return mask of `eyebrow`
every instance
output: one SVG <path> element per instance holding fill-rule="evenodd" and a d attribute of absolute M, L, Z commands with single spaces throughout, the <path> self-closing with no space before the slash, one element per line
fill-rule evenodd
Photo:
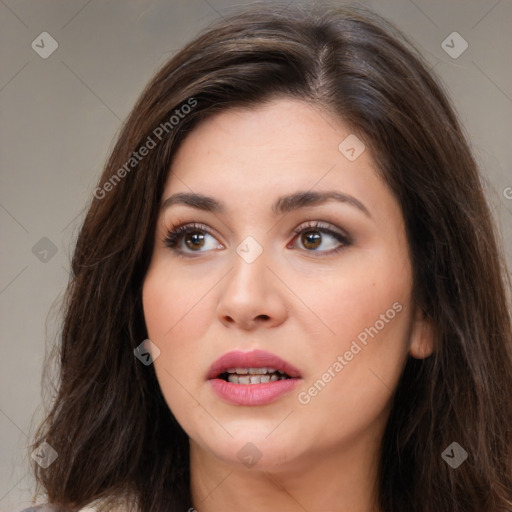
<path fill-rule="evenodd" d="M 273 215 L 284 214 L 302 208 L 309 206 L 314 206 L 322 204 L 332 200 L 350 205 L 358 209 L 371 218 L 369 210 L 357 199 L 350 195 L 336 191 L 302 191 L 288 195 L 279 197 L 272 206 Z M 201 194 L 193 193 L 175 193 L 167 198 L 162 204 L 162 210 L 166 209 L 173 205 L 184 205 L 201 210 L 217 213 L 226 213 L 226 207 L 224 203 L 212 197 Z"/>

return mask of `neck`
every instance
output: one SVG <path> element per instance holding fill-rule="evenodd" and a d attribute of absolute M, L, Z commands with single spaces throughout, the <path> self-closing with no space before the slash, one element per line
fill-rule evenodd
<path fill-rule="evenodd" d="M 307 453 L 286 464 L 277 463 L 260 468 L 258 464 L 249 469 L 238 463 L 221 460 L 211 453 L 204 450 L 191 439 L 190 448 L 191 493 L 194 507 L 199 512 L 217 512 L 221 510 L 242 510 L 246 512 L 258 512 L 275 509 L 285 512 L 296 512 L 328 510 L 334 512 L 379 512 L 376 497 L 376 488 L 379 446 L 376 440 L 363 442 L 313 455 Z"/>

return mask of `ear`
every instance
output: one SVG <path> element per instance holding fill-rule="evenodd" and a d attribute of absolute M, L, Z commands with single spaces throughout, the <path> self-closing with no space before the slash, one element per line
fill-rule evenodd
<path fill-rule="evenodd" d="M 417 306 L 416 305 L 411 334 L 409 353 L 412 357 L 418 359 L 422 359 L 426 358 L 432 354 L 435 346 L 434 339 L 434 331 L 432 323 L 425 315 L 421 307 Z"/>

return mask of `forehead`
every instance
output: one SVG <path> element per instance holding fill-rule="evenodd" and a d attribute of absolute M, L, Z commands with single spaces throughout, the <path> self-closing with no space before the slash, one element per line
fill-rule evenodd
<path fill-rule="evenodd" d="M 213 115 L 200 123 L 183 141 L 178 153 L 189 153 L 191 144 L 198 156 L 214 156 L 218 158 L 228 158 L 232 156 L 250 163 L 255 156 L 272 156 L 280 161 L 289 158 L 295 159 L 294 155 L 300 154 L 303 158 L 314 152 L 317 161 L 319 151 L 323 152 L 326 160 L 338 156 L 338 145 L 343 134 L 347 135 L 351 132 L 341 119 L 336 119 L 329 113 L 319 107 L 303 101 L 286 98 L 280 98 L 252 108 L 232 108 Z"/>
<path fill-rule="evenodd" d="M 364 149 L 354 161 L 349 160 L 340 149 L 340 144 L 354 135 L 344 122 L 318 106 L 299 100 L 287 98 L 278 98 L 254 108 L 232 108 L 218 113 L 200 123 L 187 135 L 176 152 L 165 188 L 164 198 L 177 192 L 198 193 L 219 198 L 224 203 L 232 203 L 238 200 L 240 206 L 253 202 L 274 204 L 276 198 L 294 191 L 315 190 L 335 190 L 371 201 L 387 188 L 378 175 L 375 164 L 368 150 Z"/>

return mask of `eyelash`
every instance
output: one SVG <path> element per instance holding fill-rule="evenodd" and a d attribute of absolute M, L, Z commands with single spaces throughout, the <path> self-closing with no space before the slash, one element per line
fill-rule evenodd
<path fill-rule="evenodd" d="M 347 235 L 330 229 L 318 221 L 311 221 L 297 227 L 293 232 L 297 235 L 294 239 L 294 242 L 302 233 L 310 231 L 317 231 L 332 236 L 341 244 L 333 250 L 323 251 L 310 250 L 304 249 L 303 252 L 314 253 L 318 253 L 324 256 L 334 254 L 346 247 L 350 246 L 352 242 L 351 238 Z M 207 227 L 201 224 L 195 223 L 180 225 L 174 227 L 168 231 L 166 236 L 163 241 L 168 248 L 178 253 L 189 255 L 196 253 L 206 252 L 204 251 L 194 251 L 190 252 L 184 251 L 176 247 L 183 237 L 189 233 L 204 232 L 212 236 L 209 232 Z"/>

